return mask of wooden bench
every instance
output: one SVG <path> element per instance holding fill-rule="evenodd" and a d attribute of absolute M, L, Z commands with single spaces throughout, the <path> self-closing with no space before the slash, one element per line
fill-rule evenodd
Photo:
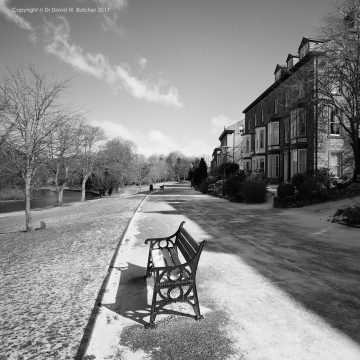
<path fill-rule="evenodd" d="M 183 226 L 185 222 L 183 221 L 180 225 L 178 230 L 172 235 L 168 237 L 147 239 L 145 243 L 150 243 L 147 267 L 146 273 L 146 277 L 154 276 L 154 287 L 151 307 L 150 322 L 144 327 L 149 328 L 155 326 L 155 319 L 160 310 L 166 305 L 177 302 L 186 302 L 191 305 L 195 313 L 195 319 L 199 320 L 203 318 L 200 312 L 195 280 L 198 263 L 203 247 L 206 241 L 205 240 L 198 244 L 184 228 Z"/>

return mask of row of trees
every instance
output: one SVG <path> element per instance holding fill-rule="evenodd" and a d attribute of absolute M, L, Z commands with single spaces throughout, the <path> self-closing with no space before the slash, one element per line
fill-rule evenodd
<path fill-rule="evenodd" d="M 191 163 L 190 159 L 178 152 L 173 152 L 166 156 L 156 155 L 146 158 L 137 152 L 133 142 L 118 138 L 106 141 L 104 131 L 100 128 L 89 125 L 81 112 L 73 109 L 61 102 L 69 83 L 53 81 L 31 68 L 11 72 L 0 84 L 0 151 L 2 160 L 0 164 L 0 185 L 16 184 L 23 186 L 25 197 L 26 232 L 32 230 L 30 205 L 32 189 L 42 183 L 53 184 L 57 192 L 57 205 L 62 206 L 63 191 L 68 186 L 81 185 L 81 201 L 85 201 L 85 190 L 87 186 L 103 195 L 106 191 L 110 194 L 118 186 L 134 182 L 140 185 L 146 180 L 154 182 L 185 178 Z"/>

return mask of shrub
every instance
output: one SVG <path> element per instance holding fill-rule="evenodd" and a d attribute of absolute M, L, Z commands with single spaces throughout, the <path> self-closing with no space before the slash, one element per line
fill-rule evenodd
<path fill-rule="evenodd" d="M 304 182 L 306 178 L 307 177 L 303 174 L 296 174 L 292 177 L 291 182 L 298 190 L 300 187 Z"/>
<path fill-rule="evenodd" d="M 223 185 L 223 181 L 221 180 L 217 180 L 215 183 L 211 184 L 208 188 L 208 192 L 215 196 L 218 196 L 222 194 Z"/>
<path fill-rule="evenodd" d="M 258 203 L 265 202 L 266 198 L 266 193 L 267 191 L 266 186 L 267 186 L 265 182 L 260 182 L 247 179 L 242 185 L 242 189 L 241 193 L 244 199 L 247 203 Z"/>
<path fill-rule="evenodd" d="M 343 219 L 346 223 L 354 225 L 359 225 L 360 223 L 360 205 L 355 205 L 355 206 L 344 209 L 343 215 Z"/>
<path fill-rule="evenodd" d="M 295 187 L 294 185 L 290 183 L 285 183 L 283 182 L 279 184 L 277 190 L 277 196 L 280 198 L 284 198 L 295 194 Z"/>
<path fill-rule="evenodd" d="M 244 198 L 241 192 L 241 191 L 235 195 L 233 200 L 237 202 L 241 202 L 244 201 Z"/>
<path fill-rule="evenodd" d="M 226 181 L 225 186 L 225 194 L 231 198 L 235 198 L 237 194 L 241 193 L 241 188 L 242 184 L 246 178 L 246 173 L 242 170 L 240 170 L 230 176 L 229 180 Z"/>
<path fill-rule="evenodd" d="M 255 182 L 266 183 L 266 177 L 263 171 L 257 170 L 255 170 L 251 172 L 247 178 L 249 179 L 249 181 Z"/>
<path fill-rule="evenodd" d="M 203 194 L 205 194 L 209 192 L 209 186 L 217 181 L 217 178 L 209 177 L 208 177 L 200 184 L 199 189 Z"/>
<path fill-rule="evenodd" d="M 239 171 L 239 165 L 235 163 L 225 163 L 227 164 L 222 164 L 217 168 L 214 169 L 214 175 L 223 176 L 225 171 L 225 177 L 228 178 L 233 174 Z"/>
<path fill-rule="evenodd" d="M 317 184 L 322 188 L 330 189 L 331 185 L 333 182 L 335 178 L 334 174 L 332 173 L 330 169 L 326 168 L 319 168 L 316 175 L 317 175 Z"/>
<path fill-rule="evenodd" d="M 358 183 L 351 183 L 347 188 L 347 196 L 355 196 L 360 194 L 360 184 Z"/>

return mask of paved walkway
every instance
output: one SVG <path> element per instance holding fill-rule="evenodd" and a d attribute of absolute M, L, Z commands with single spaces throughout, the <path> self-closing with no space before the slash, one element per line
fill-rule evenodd
<path fill-rule="evenodd" d="M 360 270 L 359 259 L 360 251 L 359 230 L 330 223 L 326 221 L 339 204 L 323 204 L 301 209 L 284 210 L 272 209 L 270 200 L 266 205 L 250 205 L 233 203 L 196 192 L 187 186 L 174 184 L 162 190 L 156 190 L 145 200 L 134 217 L 126 233 L 112 269 L 86 354 L 89 359 L 203 359 L 346 360 L 360 360 Z M 208 239 L 199 264 L 197 280 L 201 310 L 206 319 L 198 323 L 192 319 L 175 316 L 176 312 L 193 313 L 187 305 L 177 305 L 156 319 L 157 330 L 145 330 L 143 325 L 148 321 L 151 287 L 144 278 L 148 249 L 143 243 L 145 238 L 171 235 L 185 219 L 188 231 L 199 239 Z M 181 321 L 190 329 L 196 326 L 194 333 L 190 338 L 184 334 Z M 165 328 L 167 337 L 177 339 L 176 345 L 167 344 L 162 332 Z"/>

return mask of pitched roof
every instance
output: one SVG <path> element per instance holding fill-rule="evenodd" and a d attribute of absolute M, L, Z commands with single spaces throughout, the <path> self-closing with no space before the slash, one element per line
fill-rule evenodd
<path fill-rule="evenodd" d="M 290 53 L 289 53 L 286 59 L 286 63 L 287 61 L 288 63 L 289 59 L 294 58 L 299 58 L 299 56 L 298 55 L 294 55 Z"/>

